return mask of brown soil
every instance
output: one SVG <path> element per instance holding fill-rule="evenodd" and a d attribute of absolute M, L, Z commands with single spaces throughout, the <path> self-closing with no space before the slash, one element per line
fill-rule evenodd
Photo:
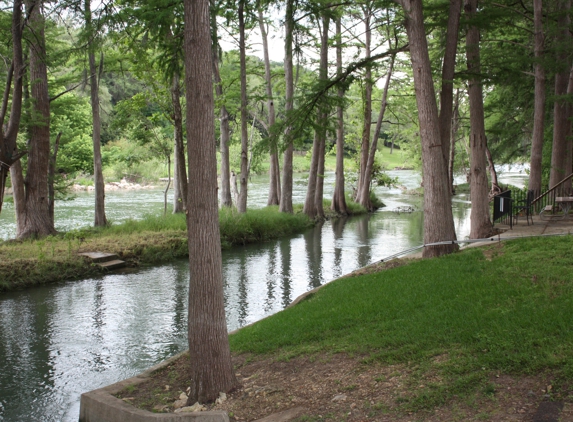
<path fill-rule="evenodd" d="M 491 374 L 488 386 L 463 397 L 456 397 L 437 407 L 414 412 L 408 411 L 407 402 L 418 392 L 423 391 L 425 382 L 440 382 L 434 378 L 415 382 L 411 377 L 413 371 L 405 365 L 382 365 L 378 363 L 365 363 L 363 357 L 340 354 L 321 354 L 282 360 L 277 356 L 262 356 L 241 355 L 233 357 L 237 376 L 240 386 L 228 395 L 226 400 L 221 404 L 206 406 L 210 410 L 226 410 L 230 416 L 231 421 L 254 421 L 276 413 L 292 409 L 299 409 L 292 421 L 431 421 L 520 421 L 551 420 L 534 417 L 541 403 L 547 400 L 566 402 L 558 421 L 573 421 L 573 396 L 571 392 L 555 394 L 550 373 L 533 376 L 511 376 L 499 374 Z M 174 403 L 187 388 L 188 358 L 184 356 L 156 374 L 151 380 L 132 389 L 128 389 L 118 396 L 128 403 L 156 412 L 172 412 Z M 434 359 L 448 359 L 447 354 Z"/>

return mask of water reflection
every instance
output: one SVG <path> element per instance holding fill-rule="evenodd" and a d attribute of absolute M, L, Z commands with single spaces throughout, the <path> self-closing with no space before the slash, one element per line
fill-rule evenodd
<path fill-rule="evenodd" d="M 92 279 L 45 286 L 18 292 L 5 293 L 0 296 L 0 389 L 0 421 L 77 421 L 79 407 L 79 394 L 130 377 L 186 348 L 186 313 L 189 277 L 188 264 L 186 260 L 167 265 Z M 234 248 L 223 252 L 225 303 L 229 330 L 249 324 L 284 308 L 300 294 L 365 265 L 422 243 L 423 217 L 421 211 L 408 214 L 391 212 L 398 206 L 413 206 L 420 210 L 419 198 L 403 196 L 399 189 L 387 189 L 382 193 L 388 208 L 367 216 L 328 221 L 296 236 L 260 244 Z M 464 238 L 469 232 L 469 201 L 460 200 L 453 203 L 458 238 Z"/>

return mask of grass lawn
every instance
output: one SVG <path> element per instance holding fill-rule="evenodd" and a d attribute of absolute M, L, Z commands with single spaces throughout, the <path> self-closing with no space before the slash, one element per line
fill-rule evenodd
<path fill-rule="evenodd" d="M 510 241 L 481 248 L 470 248 L 442 258 L 416 261 L 369 274 L 345 277 L 328 284 L 296 305 L 232 334 L 230 340 L 241 388 L 230 395 L 229 402 L 214 407 L 227 410 L 237 420 L 251 420 L 299 405 L 303 409 L 298 421 L 339 420 L 353 421 L 374 420 L 406 421 L 411 420 L 510 420 L 514 416 L 532 416 L 542 399 L 566 402 L 564 413 L 573 418 L 573 277 L 572 238 L 568 236 Z M 188 385 L 185 375 L 186 358 L 180 364 L 169 368 L 170 382 L 157 373 L 158 385 L 168 382 L 172 387 L 174 397 Z M 171 397 L 164 392 L 162 411 L 169 411 Z M 142 386 L 132 395 L 144 397 L 151 387 Z M 147 405 L 155 403 L 147 396 Z"/>

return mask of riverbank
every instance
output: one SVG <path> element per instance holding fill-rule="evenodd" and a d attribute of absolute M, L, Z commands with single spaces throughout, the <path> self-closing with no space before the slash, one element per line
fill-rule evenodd
<path fill-rule="evenodd" d="M 281 412 L 291 412 L 292 421 L 343 420 L 347 421 L 382 420 L 402 421 L 413 420 L 441 421 L 449 420 L 534 420 L 545 402 L 555 402 L 563 420 L 573 417 L 573 333 L 569 328 L 573 322 L 573 276 L 570 272 L 572 237 L 526 239 L 492 244 L 482 248 L 471 248 L 438 259 L 389 262 L 374 272 L 341 278 L 325 286 L 296 305 L 232 334 L 230 340 L 236 372 L 241 386 L 222 403 L 205 408 L 227 411 L 232 421 L 251 421 Z M 155 374 L 152 380 L 119 395 L 124 401 L 155 412 L 170 411 L 190 383 L 186 376 L 188 359 L 181 359 Z"/>
<path fill-rule="evenodd" d="M 35 285 L 90 277 L 107 271 L 78 255 L 83 252 L 105 252 L 115 254 L 133 268 L 166 262 L 188 256 L 186 223 L 184 214 L 169 214 L 165 216 L 149 216 L 140 221 L 130 220 L 121 224 L 98 229 L 90 228 L 75 230 L 38 240 L 17 241 L 13 240 L 0 243 L 0 291 L 13 290 Z M 300 206 L 294 214 L 279 213 L 277 207 L 267 207 L 262 209 L 250 210 L 243 215 L 231 209 L 222 209 L 219 214 L 220 222 L 221 243 L 223 248 L 270 240 L 299 233 L 315 224 L 300 212 Z M 364 209 L 356 204 L 352 204 L 353 215 L 364 213 Z"/>

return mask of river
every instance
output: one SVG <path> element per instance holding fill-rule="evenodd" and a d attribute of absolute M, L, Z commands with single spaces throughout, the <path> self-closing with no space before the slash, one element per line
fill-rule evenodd
<path fill-rule="evenodd" d="M 189 273 L 186 260 L 160 266 L 130 270 L 84 280 L 60 283 L 0 294 L 0 422 L 55 421 L 78 421 L 80 394 L 132 376 L 186 348 L 186 308 Z M 301 234 L 274 241 L 234 248 L 223 252 L 226 313 L 229 331 L 238 328 L 281 310 L 300 294 L 363 266 L 422 243 L 423 214 L 419 211 L 421 198 L 404 194 L 400 188 L 379 188 L 378 193 L 387 206 L 374 214 L 342 220 L 328 221 Z M 139 218 L 146 213 L 162 210 L 162 190 L 107 192 L 108 215 L 115 222 L 128 218 Z M 80 227 L 91 223 L 93 195 L 81 194 L 73 201 L 56 204 L 56 218 L 59 230 Z M 458 238 L 466 238 L 469 232 L 469 202 L 467 196 L 456 196 L 453 201 L 454 217 Z M 267 192 L 263 178 L 254 178 L 250 186 L 249 206 L 264 206 Z M 389 174 L 399 177 L 401 185 L 411 189 L 419 185 L 419 176 L 413 171 L 400 171 Z M 5 236 L 10 237 L 10 210 L 8 206 L 0 215 L 0 225 Z M 296 183 L 295 202 L 303 202 L 305 182 Z M 326 197 L 332 193 L 332 174 L 325 183 Z M 399 207 L 413 207 L 416 211 L 409 213 L 394 212 Z M 514 180 L 524 180 L 517 175 Z"/>

